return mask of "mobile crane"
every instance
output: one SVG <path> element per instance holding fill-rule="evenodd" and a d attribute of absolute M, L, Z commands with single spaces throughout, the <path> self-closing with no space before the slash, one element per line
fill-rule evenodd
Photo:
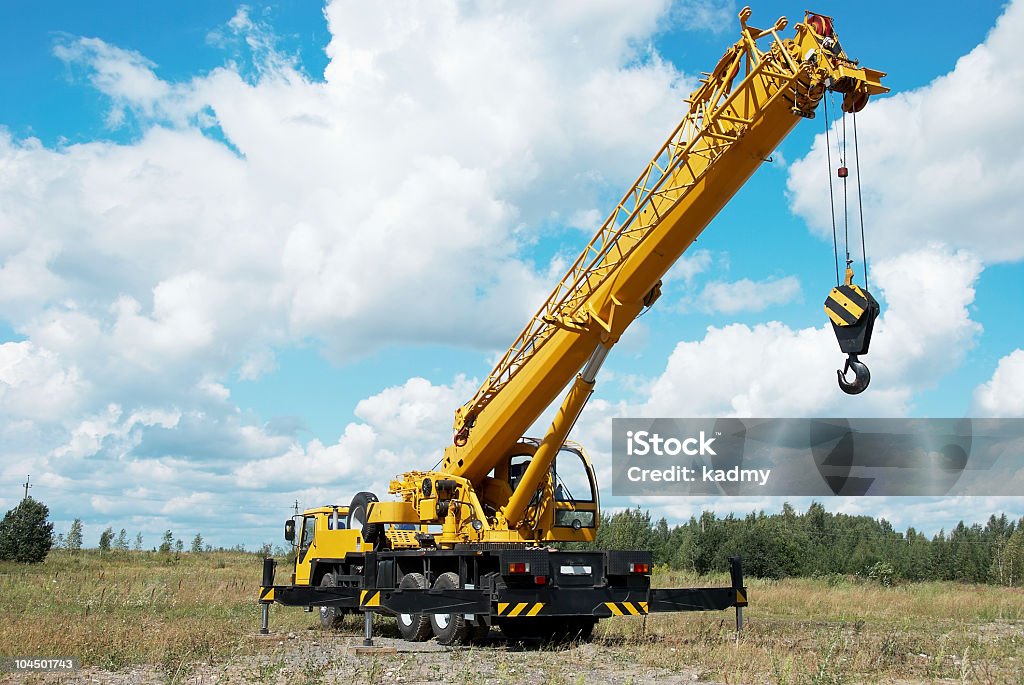
<path fill-rule="evenodd" d="M 590 396 L 601 364 L 632 321 L 659 298 L 662 277 L 801 119 L 811 118 L 827 91 L 842 94 L 842 112 L 856 115 L 874 94 L 886 93 L 881 72 L 861 66 L 843 50 L 830 17 L 808 12 L 790 39 L 779 36 L 788 24 L 784 17 L 764 31 L 748 25 L 749 7 L 740 11 L 741 36 L 690 96 L 684 117 L 475 394 L 455 412 L 453 436 L 437 470 L 409 471 L 389 482 L 395 501 L 381 501 L 371 492 L 359 492 L 349 504 L 314 508 L 286 522 L 285 537 L 298 545 L 290 584 L 274 586 L 274 560 L 266 560 L 260 598 L 266 631 L 269 602 L 319 608 L 323 625 L 334 625 L 346 611 L 365 613 L 369 640 L 371 612 L 394 615 L 406 640 L 438 639 L 443 645 L 470 641 L 496 626 L 513 638 L 587 637 L 600 617 L 666 611 L 736 609 L 738 622 L 747 599 L 738 559 L 734 561 L 730 588 L 652 589 L 650 580 L 652 556 L 648 551 L 576 551 L 555 549 L 551 544 L 593 541 L 599 521 L 599 496 L 593 468 L 584 448 L 566 439 Z M 868 383 L 867 368 L 856 356 L 865 353 L 878 307 L 865 288 L 853 284 L 849 257 L 846 281 L 832 290 L 825 305 L 856 380 L 838 379 L 844 392 L 861 392 Z M 520 437 L 569 385 L 547 432 L 540 439 Z M 573 498 L 563 477 L 574 470 L 587 486 Z"/>

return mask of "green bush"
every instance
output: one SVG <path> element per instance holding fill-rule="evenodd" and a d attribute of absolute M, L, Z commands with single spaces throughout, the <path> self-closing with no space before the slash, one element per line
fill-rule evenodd
<path fill-rule="evenodd" d="M 44 504 L 29 497 L 24 499 L 13 509 L 7 512 L 0 524 L 0 560 L 24 563 L 40 563 L 45 559 L 53 544 L 53 525 L 47 521 L 49 510 Z"/>

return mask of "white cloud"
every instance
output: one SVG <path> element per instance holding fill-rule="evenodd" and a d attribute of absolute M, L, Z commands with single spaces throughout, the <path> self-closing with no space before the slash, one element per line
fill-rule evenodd
<path fill-rule="evenodd" d="M 112 127 L 123 125 L 128 110 L 135 110 L 147 117 L 162 116 L 181 122 L 192 105 L 183 101 L 188 99 L 188 90 L 168 83 L 159 79 L 154 72 L 155 64 L 138 53 L 111 45 L 97 38 L 85 38 L 59 43 L 54 47 L 54 54 L 74 70 L 82 65 L 88 65 L 88 79 L 93 86 L 111 99 L 111 107 L 107 116 L 107 124 Z"/>
<path fill-rule="evenodd" d="M 30 341 L 0 343 L 0 414 L 10 420 L 27 419 L 32 421 L 51 422 L 77 409 L 89 386 L 75 365 L 66 365 L 59 355 Z"/>
<path fill-rule="evenodd" d="M 711 252 L 705 249 L 696 249 L 687 252 L 675 262 L 662 279 L 666 287 L 678 282 L 688 285 L 699 275 L 706 272 L 711 267 L 713 260 Z"/>
<path fill-rule="evenodd" d="M 238 487 L 263 489 L 270 485 L 311 486 L 319 483 L 345 481 L 349 496 L 360 490 L 370 490 L 381 496 L 386 493 L 389 479 L 407 470 L 428 468 L 442 457 L 444 446 L 450 443 L 453 412 L 477 387 L 475 382 L 458 375 L 450 385 L 436 385 L 422 378 L 411 378 L 402 385 L 387 388 L 358 402 L 355 412 L 361 421 L 349 423 L 336 443 L 328 446 L 314 439 L 305 447 L 295 444 L 278 456 L 246 463 L 236 469 L 234 475 Z"/>
<path fill-rule="evenodd" d="M 735 24 L 738 12 L 734 0 L 684 0 L 675 4 L 672 11 L 678 19 L 692 30 L 722 33 L 732 28 Z"/>
<path fill-rule="evenodd" d="M 980 262 L 965 253 L 952 253 L 939 246 L 932 246 L 877 264 L 874 279 L 887 305 L 875 327 L 870 354 L 863 358 L 874 374 L 869 392 L 850 398 L 837 387 L 835 371 L 844 362 L 830 326 L 795 330 L 777 321 L 751 326 L 737 324 L 709 328 L 702 340 L 680 342 L 670 357 L 665 372 L 652 384 L 650 396 L 641 409 L 646 416 L 820 416 L 829 414 L 895 416 L 905 415 L 911 406 L 913 394 L 936 383 L 943 372 L 957 366 L 981 329 L 970 317 L 967 307 L 974 299 L 973 286 L 981 270 Z M 934 279 L 934 273 L 943 273 L 943 279 Z"/>
<path fill-rule="evenodd" d="M 577 210 L 567 221 L 569 226 L 579 229 L 585 233 L 588 237 L 594 234 L 602 224 L 604 217 L 599 210 L 593 208 Z"/>
<path fill-rule="evenodd" d="M 238 371 L 238 376 L 240 380 L 252 381 L 257 380 L 266 374 L 274 371 L 278 368 L 276 357 L 272 349 L 266 348 L 261 348 L 250 351 L 243 360 Z"/>
<path fill-rule="evenodd" d="M 718 312 L 728 314 L 733 314 L 745 311 L 758 312 L 770 307 L 789 303 L 801 297 L 801 289 L 799 281 L 794 275 L 756 281 L 746 278 L 731 282 L 713 281 L 706 284 L 701 293 L 686 305 L 711 313 Z"/>
<path fill-rule="evenodd" d="M 130 453 L 132 448 L 138 445 L 141 440 L 140 429 L 147 427 L 158 427 L 167 429 L 176 427 L 181 419 L 181 412 L 156 409 L 141 409 L 133 412 L 122 421 L 123 408 L 115 404 L 111 404 L 101 413 L 86 418 L 73 428 L 68 442 L 52 450 L 52 456 L 58 459 L 91 457 L 105 450 L 116 457 L 122 457 Z"/>
<path fill-rule="evenodd" d="M 458 376 L 450 386 L 437 386 L 422 378 L 410 378 L 404 385 L 388 388 L 358 403 L 355 410 L 356 416 L 370 424 L 384 430 L 397 441 L 416 442 L 423 443 L 434 439 L 441 449 L 449 441 L 454 415 L 454 410 L 476 391 L 477 383 Z"/>
<path fill-rule="evenodd" d="M 1024 417 L 1024 349 L 1017 349 L 1008 355 L 1001 358 L 991 378 L 974 390 L 974 412 L 981 416 L 1004 417 Z"/>
<path fill-rule="evenodd" d="M 233 18 L 226 32 L 246 40 L 260 69 L 249 83 L 235 63 L 183 82 L 165 82 L 145 56 L 92 38 L 66 39 L 54 50 L 138 123 L 140 138 L 132 144 L 88 143 L 54 150 L 1 135 L 0 155 L 9 171 L 1 185 L 0 281 L 18 285 L 3 290 L 5 316 L 31 337 L 70 309 L 92 319 L 106 353 L 122 348 L 134 365 L 151 371 L 175 356 L 224 367 L 244 364 L 235 350 L 314 337 L 337 361 L 382 345 L 414 339 L 466 345 L 498 345 L 511 335 L 546 292 L 546 279 L 517 257 L 519 227 L 555 207 L 566 217 L 592 211 L 588 199 L 614 180 L 672 125 L 689 82 L 645 46 L 646 37 L 659 26 L 665 3 L 649 2 L 633 7 L 553 7 L 541 2 L 504 13 L 479 13 L 469 7 L 329 4 L 326 13 L 332 34 L 325 82 L 309 81 L 273 49 L 274 38 L 244 10 Z M 628 109 L 607 103 L 611 92 Z"/>
<path fill-rule="evenodd" d="M 983 43 L 958 60 L 954 69 L 922 88 L 870 102 L 857 119 L 869 255 L 887 257 L 936 239 L 956 248 L 970 249 L 989 263 L 1024 259 L 1024 234 L 1018 229 L 1024 222 L 1024 138 L 1020 134 L 1020 113 L 1024 108 L 1024 66 L 1018 58 L 1020 37 L 1024 32 L 1024 2 L 1008 3 L 1005 11 Z M 810 153 L 790 166 L 788 185 L 793 207 L 820 236 L 831 236 L 824 135 L 818 136 Z M 848 166 L 854 171 L 851 132 Z M 839 124 L 835 124 L 832 140 L 834 148 Z M 833 166 L 839 166 L 833 149 Z"/>

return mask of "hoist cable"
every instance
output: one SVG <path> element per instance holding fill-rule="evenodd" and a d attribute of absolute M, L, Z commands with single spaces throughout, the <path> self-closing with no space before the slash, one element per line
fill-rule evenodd
<path fill-rule="evenodd" d="M 838 246 L 836 229 L 835 204 L 832 177 L 831 154 L 829 132 L 830 124 L 828 114 L 828 93 L 824 98 L 824 111 L 827 159 L 828 168 L 827 175 L 829 185 L 830 201 L 830 206 L 832 221 L 832 228 L 836 275 L 836 286 L 840 285 L 840 273 L 838 255 Z"/>
<path fill-rule="evenodd" d="M 851 264 L 848 232 L 849 224 L 848 195 L 848 186 L 847 182 L 848 178 L 848 169 L 847 175 L 843 176 L 843 197 L 844 205 L 843 209 L 844 227 L 844 242 L 846 257 L 846 265 L 848 269 Z M 842 148 L 840 162 L 842 168 L 846 169 L 847 139 L 845 111 L 841 117 L 842 123 Z"/>
<path fill-rule="evenodd" d="M 858 205 L 860 222 L 860 228 L 862 248 L 862 261 L 863 265 L 865 289 L 868 289 L 868 271 L 866 249 L 864 221 L 860 174 L 859 151 L 856 120 L 856 110 L 852 115 L 853 122 L 854 142 L 857 182 Z"/>

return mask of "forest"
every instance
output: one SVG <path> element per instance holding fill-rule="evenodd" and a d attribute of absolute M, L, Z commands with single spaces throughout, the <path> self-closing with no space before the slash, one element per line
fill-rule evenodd
<path fill-rule="evenodd" d="M 888 585 L 900 582 L 940 580 L 996 584 L 1014 587 L 1024 584 L 1024 518 L 1014 521 L 1004 514 L 991 516 L 984 525 L 960 523 L 949 531 L 942 530 L 930 537 L 911 528 L 901 533 L 883 518 L 828 512 L 821 503 L 815 502 L 802 514 L 787 503 L 779 514 L 761 512 L 720 517 L 708 510 L 680 525 L 670 526 L 664 518 L 653 522 L 650 513 L 637 508 L 603 515 L 595 542 L 576 547 L 599 549 L 653 549 L 655 564 L 702 574 L 727 571 L 729 556 L 741 555 L 746 575 L 762 578 L 860 576 Z"/>

